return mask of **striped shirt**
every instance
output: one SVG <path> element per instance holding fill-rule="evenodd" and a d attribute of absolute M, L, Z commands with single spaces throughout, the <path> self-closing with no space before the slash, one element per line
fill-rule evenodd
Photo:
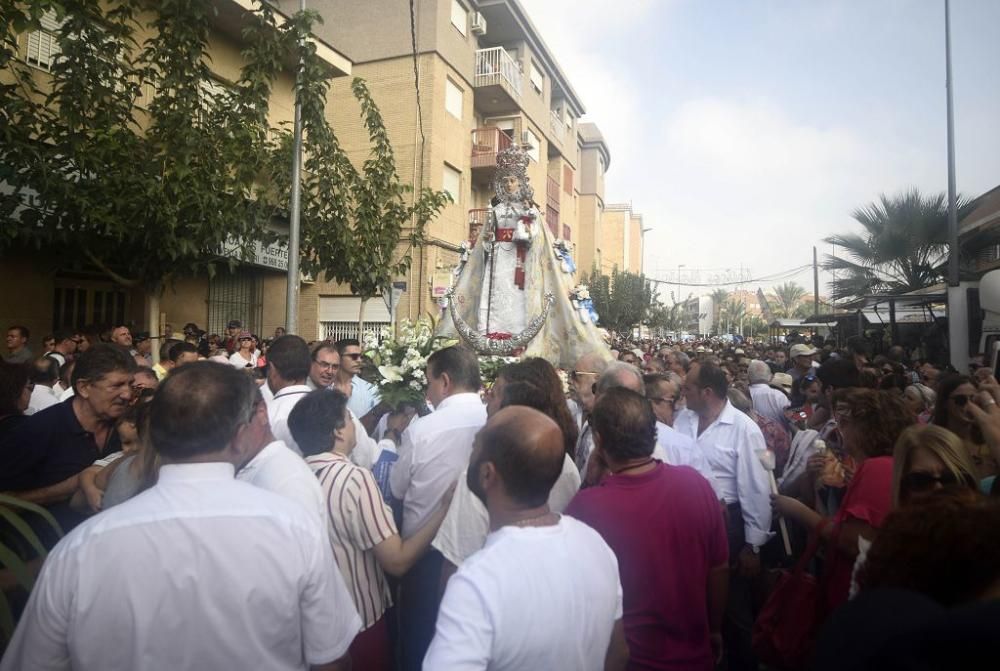
<path fill-rule="evenodd" d="M 371 472 L 355 465 L 342 455 L 328 452 L 308 457 L 306 461 L 318 478 L 326 500 L 328 515 L 329 538 L 335 559 L 363 622 L 363 629 L 367 629 L 377 622 L 391 603 L 390 592 L 385 576 L 376 559 L 373 548 L 386 539 L 398 533 L 390 509 L 384 502 L 377 484 Z"/>

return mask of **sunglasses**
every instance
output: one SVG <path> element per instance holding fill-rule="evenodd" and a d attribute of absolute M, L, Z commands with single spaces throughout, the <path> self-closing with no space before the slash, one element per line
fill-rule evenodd
<path fill-rule="evenodd" d="M 347 357 L 353 360 L 359 360 L 363 354 L 359 353 L 345 353 L 343 356 Z"/>
<path fill-rule="evenodd" d="M 959 480 L 954 473 L 947 471 L 939 475 L 932 475 L 931 473 L 919 471 L 914 471 L 904 476 L 901 480 L 901 485 L 905 490 L 913 492 L 924 492 L 932 490 L 938 485 L 945 487 L 953 486 L 959 483 Z"/>
<path fill-rule="evenodd" d="M 968 403 L 974 401 L 975 395 L 968 395 L 956 394 L 951 396 L 949 400 L 951 400 L 957 407 L 964 407 Z"/>

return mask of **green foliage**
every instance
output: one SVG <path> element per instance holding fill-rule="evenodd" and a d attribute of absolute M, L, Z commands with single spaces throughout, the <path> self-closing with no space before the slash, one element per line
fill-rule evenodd
<path fill-rule="evenodd" d="M 244 21 L 241 76 L 231 87 L 213 80 L 206 51 L 215 5 L 198 0 L 162 0 L 144 27 L 137 18 L 149 5 L 143 0 L 116 0 L 106 3 L 72 0 L 19 2 L 0 0 L 3 47 L 0 62 L 13 77 L 13 83 L 1 85 L 0 176 L 14 191 L 0 200 L 0 251 L 27 246 L 44 250 L 55 268 L 96 267 L 121 284 L 155 287 L 175 276 L 215 271 L 219 264 L 233 269 L 258 240 L 266 244 L 278 239 L 270 223 L 287 216 L 290 198 L 291 132 L 268 124 L 269 101 L 276 79 L 289 62 L 301 63 L 297 79 L 304 131 L 301 250 L 303 271 L 343 282 L 364 299 L 390 289 L 392 281 L 410 267 L 410 252 L 397 253 L 400 243 L 423 244 L 425 226 L 450 201 L 446 193 L 424 189 L 413 199 L 409 185 L 400 184 L 384 122 L 364 82 L 356 78 L 352 85 L 373 150 L 359 172 L 350 162 L 325 117 L 331 74 L 307 36 L 318 17 L 315 12 L 299 12 L 278 28 L 273 8 L 264 2 Z M 52 67 L 52 91 L 43 99 L 33 83 L 37 73 L 16 60 L 18 30 L 37 29 L 42 12 L 51 8 L 64 20 L 57 37 L 62 55 Z M 144 111 L 137 106 L 142 92 L 151 88 L 156 92 Z M 33 192 L 37 206 L 25 207 L 25 194 Z M 151 36 L 138 44 L 139 28 L 147 28 Z"/>
<path fill-rule="evenodd" d="M 10 528 L 13 535 L 5 542 L 0 542 L 0 570 L 11 574 L 19 587 L 29 592 L 34 584 L 34 570 L 29 562 L 24 559 L 24 555 L 31 554 L 42 560 L 47 555 L 47 551 L 36 534 L 21 515 L 25 512 L 35 514 L 43 520 L 55 531 L 58 536 L 62 536 L 62 530 L 52 515 L 42 507 L 5 494 L 0 494 L 0 517 Z M 6 593 L 0 589 L 0 644 L 6 644 L 12 635 L 15 625 Z"/>
<path fill-rule="evenodd" d="M 651 284 L 643 275 L 614 269 L 611 276 L 604 275 L 594 267 L 587 283 L 594 306 L 600 317 L 599 325 L 617 334 L 629 334 L 635 326 L 647 322 L 648 316 L 657 299 L 656 293 Z"/>
<path fill-rule="evenodd" d="M 81 0 L 30 3 L 33 28 L 42 9 L 52 7 L 63 20 L 57 36 L 61 55 L 51 67 L 51 91 L 42 99 L 24 89 L 5 92 L 5 104 L 12 97 L 18 100 L 17 133 L 0 158 L 11 168 L 4 176 L 15 189 L 37 191 L 36 208 L 0 210 L 3 227 L 0 249 L 22 244 L 39 249 L 60 269 L 94 265 L 121 284 L 154 287 L 171 276 L 196 273 L 222 262 L 236 264 L 220 256 L 224 246 L 243 254 L 255 240 L 272 241 L 268 225 L 276 210 L 257 186 L 257 177 L 271 150 L 266 119 L 271 86 L 282 65 L 275 56 L 287 39 L 274 25 L 273 11 L 265 4 L 248 24 L 242 78 L 227 92 L 213 95 L 206 50 L 213 5 L 195 0 L 163 0 L 147 25 L 152 36 L 138 43 L 138 16 L 145 4 L 138 0 L 97 3 Z M 145 111 L 136 106 L 144 89 L 156 90 Z M 6 36 L 4 46 L 9 65 L 29 78 L 21 63 L 11 63 Z"/>
<path fill-rule="evenodd" d="M 931 286 L 943 278 L 937 267 L 948 260 L 947 229 L 947 200 L 944 194 L 925 196 L 914 189 L 892 197 L 881 195 L 879 200 L 856 209 L 851 216 L 864 228 L 863 233 L 838 234 L 825 238 L 825 242 L 838 246 L 837 256 L 826 255 L 821 267 L 839 274 L 832 284 L 831 296 L 833 300 L 855 299 L 877 293 L 903 293 Z M 961 221 L 974 204 L 961 198 L 958 202 L 958 217 Z"/>
<path fill-rule="evenodd" d="M 677 302 L 669 306 L 661 303 L 656 303 L 651 306 L 647 318 L 647 325 L 661 333 L 672 332 L 680 332 L 685 330 L 685 326 L 683 314 L 683 303 Z"/>

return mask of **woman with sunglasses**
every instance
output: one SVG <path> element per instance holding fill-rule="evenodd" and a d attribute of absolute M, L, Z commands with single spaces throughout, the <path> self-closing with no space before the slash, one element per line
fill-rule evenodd
<path fill-rule="evenodd" d="M 932 424 L 948 429 L 961 439 L 974 468 L 974 472 L 978 481 L 998 474 L 998 462 L 991 452 L 977 423 L 969 404 L 977 403 L 978 391 L 972 380 L 967 376 L 952 375 L 941 379 L 938 385 L 938 396 Z"/>
<path fill-rule="evenodd" d="M 912 426 L 900 436 L 893 453 L 893 507 L 900 507 L 919 500 L 929 493 L 940 489 L 956 487 L 978 491 L 974 467 L 960 438 L 949 430 L 936 426 Z"/>
<path fill-rule="evenodd" d="M 252 369 L 256 366 L 257 360 L 257 354 L 255 350 L 255 344 L 252 335 L 247 331 L 241 331 L 238 337 L 237 349 L 229 358 L 230 363 L 235 367 L 243 369 Z"/>

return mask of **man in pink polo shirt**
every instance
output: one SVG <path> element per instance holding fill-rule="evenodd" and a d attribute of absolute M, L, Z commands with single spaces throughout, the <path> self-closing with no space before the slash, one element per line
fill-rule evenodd
<path fill-rule="evenodd" d="M 710 484 L 691 467 L 666 465 L 651 458 L 656 439 L 656 420 L 649 402 L 640 393 L 617 387 L 600 396 L 591 416 L 596 451 L 604 457 L 611 473 L 597 486 L 580 491 L 565 511 L 599 532 L 617 556 L 623 592 L 623 621 L 630 654 L 628 669 L 711 671 L 723 647 L 720 632 L 728 588 L 728 545 L 721 509 Z"/>

